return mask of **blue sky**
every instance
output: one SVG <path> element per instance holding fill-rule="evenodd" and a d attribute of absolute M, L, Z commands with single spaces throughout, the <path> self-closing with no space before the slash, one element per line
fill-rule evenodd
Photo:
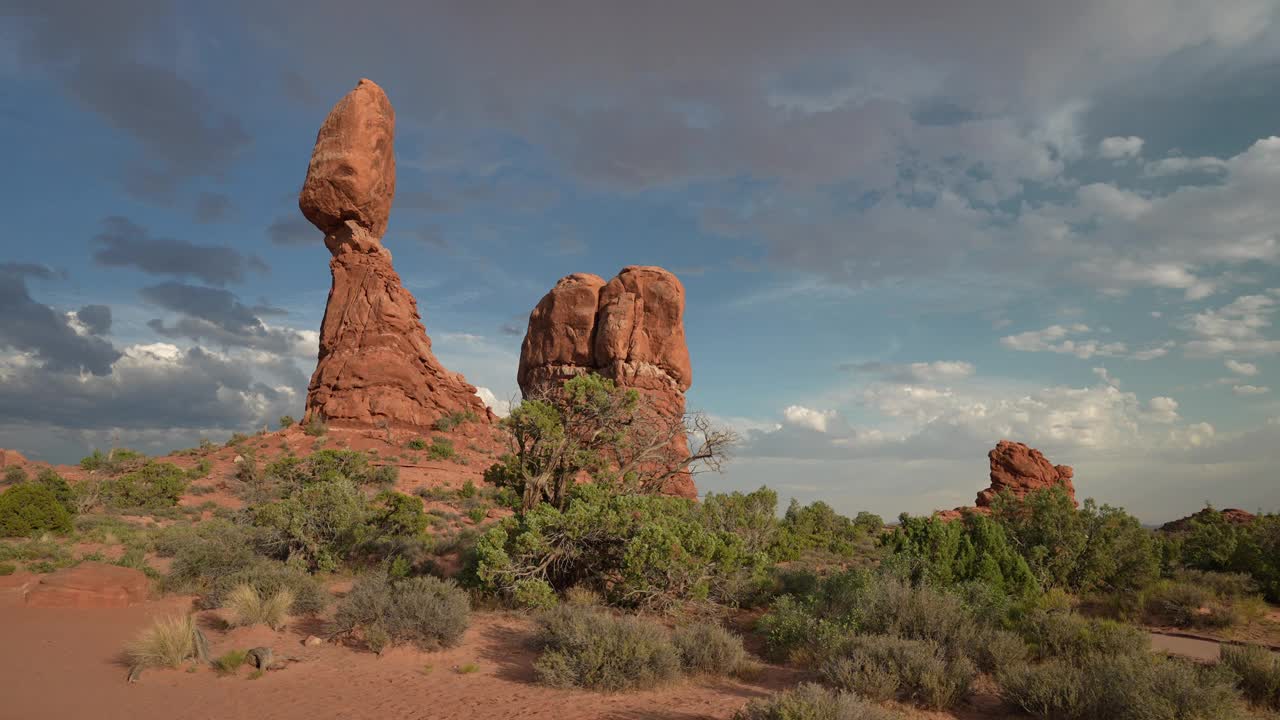
<path fill-rule="evenodd" d="M 967 504 L 985 483 L 987 448 L 1008 436 L 1076 467 L 1079 492 L 1158 521 L 1204 504 L 1280 510 L 1276 311 L 1280 310 L 1280 7 L 1270 0 L 1054 2 L 647 3 L 311 2 L 304 14 L 291 2 L 0 2 L 0 130 L 6 138 L 6 240 L 0 253 L 0 445 L 61 462 L 114 442 L 157 452 L 300 413 L 328 287 L 327 250 L 295 205 L 316 130 L 331 105 L 364 76 L 380 83 L 397 109 L 398 192 L 386 241 L 443 361 L 501 401 L 515 396 L 515 366 L 528 312 L 559 277 L 575 271 L 613 276 L 625 264 L 659 264 L 679 274 L 688 292 L 686 324 L 695 374 L 688 402 L 744 435 L 726 475 L 699 478 L 703 490 L 751 489 L 765 482 L 786 495 L 890 515 Z"/>

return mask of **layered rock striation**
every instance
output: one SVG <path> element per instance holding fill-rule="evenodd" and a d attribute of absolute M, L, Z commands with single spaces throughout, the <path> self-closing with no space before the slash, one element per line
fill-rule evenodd
<path fill-rule="evenodd" d="M 544 296 L 532 312 L 522 347 L 517 379 L 525 398 L 554 391 L 565 381 L 578 375 L 594 372 L 613 380 L 618 385 L 639 390 L 660 414 L 671 419 L 684 417 L 686 392 L 691 385 L 692 375 L 683 322 L 685 291 L 677 276 L 660 267 L 628 266 L 607 282 L 596 275 L 579 273 L 565 276 Z M 667 493 L 696 498 L 696 489 L 689 473 L 679 473 L 665 487 Z M 667 446 L 668 457 L 682 460 L 689 455 L 687 437 L 681 432 Z"/>
<path fill-rule="evenodd" d="M 450 413 L 470 412 L 483 421 L 494 419 L 465 378 L 444 368 L 433 353 L 415 301 L 392 266 L 392 254 L 381 244 L 395 192 L 395 113 L 384 91 L 374 82 L 364 79 L 336 104 L 320 128 L 298 204 L 304 216 L 324 233 L 324 241 L 331 254 L 332 282 L 320 335 L 318 364 L 309 384 L 305 418 L 340 424 L 426 427 Z"/>

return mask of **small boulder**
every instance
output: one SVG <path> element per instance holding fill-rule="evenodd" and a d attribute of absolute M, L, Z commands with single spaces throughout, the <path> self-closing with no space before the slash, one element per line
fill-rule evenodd
<path fill-rule="evenodd" d="M 324 640 L 314 635 L 311 635 L 304 639 L 302 644 L 305 646 L 312 647 L 322 645 L 324 642 Z"/>
<path fill-rule="evenodd" d="M 274 658 L 274 654 L 272 649 L 268 647 L 255 647 L 248 651 L 247 656 L 247 662 L 254 667 L 264 671 L 270 669 L 273 663 Z"/>

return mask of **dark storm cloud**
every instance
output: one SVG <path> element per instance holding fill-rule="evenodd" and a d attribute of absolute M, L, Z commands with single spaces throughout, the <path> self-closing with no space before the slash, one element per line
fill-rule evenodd
<path fill-rule="evenodd" d="M 195 209 L 195 218 L 202 223 L 209 223 L 216 222 L 226 219 L 230 214 L 232 203 L 230 198 L 225 194 L 213 192 L 201 192 L 196 200 Z"/>
<path fill-rule="evenodd" d="M 271 418 L 293 410 L 298 397 L 258 381 L 246 363 L 195 348 L 173 357 L 161 357 L 142 351 L 117 363 L 116 371 L 112 376 L 82 380 L 77 374 L 25 368 L 14 369 L 0 386 L 0 406 L 10 409 L 5 419 L 80 429 L 109 428 L 249 428 L 262 417 Z M 287 387 L 305 387 L 305 378 L 294 367 L 290 376 L 284 379 Z M 267 406 L 266 412 L 259 411 L 259 401 Z M 255 396 L 250 402 L 245 395 Z"/>
<path fill-rule="evenodd" d="M 128 190 L 148 200 L 171 201 L 175 184 L 197 176 L 217 177 L 250 140 L 236 117 L 222 110 L 200 86 L 177 72 L 175 38 L 181 37 L 172 2 L 165 0 L 124 0 L 108 3 L 74 0 L 47 2 L 40 0 L 7 0 L 0 4 L 0 15 L 18 18 L 22 30 L 12 35 L 20 40 L 20 57 L 45 71 L 70 96 L 97 114 L 109 125 L 137 140 L 144 152 L 140 164 L 121 174 Z M 156 60 L 168 48 L 170 58 Z M 141 48 L 151 51 L 144 58 Z"/>
<path fill-rule="evenodd" d="M 93 244 L 96 248 L 92 258 L 99 265 L 115 267 L 132 267 L 150 274 L 190 277 L 219 285 L 243 280 L 249 271 L 266 272 L 268 267 L 256 256 L 246 256 L 229 247 L 200 245 L 174 239 L 151 237 L 147 230 L 126 218 L 114 216 L 103 219 L 103 231 L 93 238 Z"/>
<path fill-rule="evenodd" d="M 14 264 L 0 264 L 0 346 L 34 354 L 42 363 L 43 369 L 76 373 L 84 371 L 97 375 L 111 374 L 113 364 L 121 355 L 111 343 L 101 338 L 77 334 L 64 315 L 33 299 L 26 284 L 27 278 L 50 279 L 56 275 L 49 269 L 34 265 Z"/>
<path fill-rule="evenodd" d="M 103 335 L 110 331 L 112 316 L 110 307 L 103 305 L 86 305 L 76 312 L 77 318 L 92 335 Z"/>
<path fill-rule="evenodd" d="M 272 243 L 278 245 L 292 245 L 303 246 L 308 245 L 323 246 L 323 234 L 314 226 L 304 218 L 296 214 L 277 219 L 267 227 L 267 235 Z"/>
<path fill-rule="evenodd" d="M 180 316 L 170 325 L 157 318 L 149 321 L 148 326 L 154 331 L 169 338 L 185 338 L 209 342 L 226 347 L 250 347 L 276 353 L 286 353 L 291 351 L 300 338 L 299 333 L 287 328 L 269 328 L 260 320 L 261 315 L 286 315 L 284 310 L 267 306 L 247 307 L 232 293 L 224 289 L 170 282 L 142 288 L 140 293 L 144 300 Z"/>

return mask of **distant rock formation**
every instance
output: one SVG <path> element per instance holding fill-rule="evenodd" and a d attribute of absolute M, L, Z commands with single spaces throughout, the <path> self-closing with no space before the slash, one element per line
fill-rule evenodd
<path fill-rule="evenodd" d="M 986 513 L 998 495 L 1007 490 L 1019 499 L 1034 491 L 1059 486 L 1064 487 L 1073 504 L 1078 506 L 1072 481 L 1073 469 L 1069 466 L 1051 464 L 1041 452 L 1022 443 L 1002 439 L 988 454 L 990 486 L 978 493 L 975 503 L 976 507 L 962 507 L 934 512 L 934 516 L 945 521 L 958 519 L 968 512 Z"/>
<path fill-rule="evenodd" d="M 1068 495 L 1077 506 L 1073 483 L 1073 469 L 1069 466 L 1051 464 L 1040 451 L 1018 442 L 1002 440 L 988 454 L 990 465 L 990 487 L 979 492 L 975 504 L 980 507 L 989 507 L 997 495 L 1006 490 L 1010 491 L 1015 497 L 1021 498 L 1033 491 L 1058 486 L 1064 487 Z"/>
<path fill-rule="evenodd" d="M 6 468 L 4 467 L 23 465 L 27 463 L 27 459 L 19 452 L 12 450 L 0 449 L 0 468 Z"/>
<path fill-rule="evenodd" d="M 1189 516 L 1166 523 L 1159 528 L 1162 532 L 1184 532 L 1191 529 L 1191 521 L 1196 520 L 1206 520 L 1217 512 L 1226 523 L 1234 525 L 1246 525 L 1253 522 L 1257 516 L 1252 513 L 1239 509 L 1229 508 L 1221 510 L 1206 507 Z"/>
<path fill-rule="evenodd" d="M 364 79 L 335 105 L 319 131 L 299 201 L 301 211 L 324 235 L 324 243 L 331 253 L 332 284 L 321 331 L 318 363 L 309 385 L 305 418 L 342 424 L 426 427 L 445 414 L 470 411 L 484 422 L 494 418 L 462 375 L 446 370 L 435 357 L 412 295 L 405 289 L 393 267 L 391 253 L 381 244 L 395 192 L 394 111 L 384 91 L 374 82 Z"/>
<path fill-rule="evenodd" d="M 685 290 L 676 276 L 663 268 L 647 266 L 628 266 L 607 283 L 596 275 L 578 273 L 564 277 L 544 296 L 532 312 L 522 347 L 517 380 L 525 397 L 556 389 L 566 380 L 592 371 L 646 395 L 658 411 L 670 417 L 684 416 L 686 392 L 691 385 L 692 373 L 683 324 Z M 664 490 L 671 494 L 696 498 L 692 477 L 686 473 L 676 476 Z M 682 433 L 668 446 L 671 457 L 688 457 L 687 438 Z"/>

